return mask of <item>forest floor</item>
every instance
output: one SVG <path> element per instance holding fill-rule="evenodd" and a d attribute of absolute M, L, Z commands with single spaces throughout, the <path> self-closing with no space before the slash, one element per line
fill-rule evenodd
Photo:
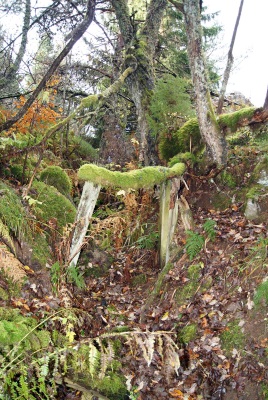
<path fill-rule="evenodd" d="M 235 203 L 220 212 L 202 205 L 202 200 L 198 207 L 193 205 L 192 210 L 197 233 L 204 235 L 204 223 L 207 219 L 215 221 L 215 240 L 206 240 L 202 250 L 191 261 L 185 252 L 180 256 L 173 256 L 172 267 L 165 277 L 160 293 L 152 305 L 144 312 L 143 308 L 154 286 L 160 271 L 157 261 L 157 249 L 135 245 L 103 251 L 95 248 L 84 252 L 83 261 L 87 260 L 85 279 L 86 289 L 69 288 L 72 307 L 87 313 L 88 317 L 76 332 L 76 339 L 83 337 L 97 337 L 105 333 L 121 329 L 155 332 L 169 332 L 178 345 L 180 366 L 176 373 L 156 351 L 149 367 L 139 348 L 133 355 L 126 346 L 121 351 L 122 371 L 132 388 L 130 399 L 144 400 L 157 399 L 176 399 L 249 400 L 268 399 L 268 365 L 267 361 L 268 341 L 268 310 L 262 295 L 255 291 L 267 276 L 268 268 L 267 256 L 268 236 L 267 226 L 264 222 L 259 224 L 246 220 L 240 203 Z M 49 271 L 31 271 L 26 269 L 28 280 L 19 296 L 0 303 L 20 308 L 23 314 L 34 315 L 60 309 L 61 298 L 52 293 Z M 63 387 L 60 399 L 80 399 L 80 393 Z M 185 244 L 185 233 L 180 229 L 176 232 L 175 248 L 183 248 Z"/>

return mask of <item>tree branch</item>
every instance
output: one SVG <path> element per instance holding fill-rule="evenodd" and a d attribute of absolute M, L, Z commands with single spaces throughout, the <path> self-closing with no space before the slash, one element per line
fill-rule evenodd
<path fill-rule="evenodd" d="M 94 18 L 96 0 L 88 0 L 87 5 L 87 9 L 86 14 L 84 19 L 74 30 L 69 41 L 61 52 L 56 58 L 49 69 L 33 92 L 24 105 L 18 112 L 16 115 L 4 123 L 0 125 L 0 130 L 6 130 L 13 126 L 15 123 L 21 119 L 33 103 L 39 94 L 43 89 L 48 81 L 54 73 L 62 61 L 70 51 L 73 47 L 75 43 L 79 40 L 86 31 Z"/>
<path fill-rule="evenodd" d="M 234 59 L 233 54 L 233 49 L 236 36 L 241 16 L 244 0 L 241 0 L 239 9 L 234 29 L 228 53 L 228 57 L 227 64 L 225 69 L 221 88 L 220 93 L 217 110 L 217 114 L 221 114 L 223 106 L 224 102 L 224 98 L 229 78 Z"/>
<path fill-rule="evenodd" d="M 169 0 L 170 3 L 175 6 L 175 8 L 179 11 L 183 13 L 184 12 L 183 7 L 183 3 L 181 3 L 175 0 Z"/>

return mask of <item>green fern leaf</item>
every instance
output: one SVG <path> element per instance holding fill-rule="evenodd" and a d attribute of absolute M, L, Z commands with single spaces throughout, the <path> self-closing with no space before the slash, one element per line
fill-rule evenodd
<path fill-rule="evenodd" d="M 199 254 L 202 249 L 204 245 L 205 241 L 204 237 L 199 234 L 192 231 L 187 231 L 186 246 L 185 244 L 186 250 L 186 252 L 189 257 L 190 260 L 192 260 Z"/>
<path fill-rule="evenodd" d="M 215 240 L 216 234 L 215 228 L 217 224 L 216 223 L 215 221 L 211 219 L 207 219 L 203 225 L 203 228 L 207 236 L 211 241 Z"/>
<path fill-rule="evenodd" d="M 88 347 L 89 351 L 88 356 L 89 367 L 89 371 L 91 376 L 94 377 L 96 373 L 99 366 L 99 361 L 100 353 L 96 346 L 92 343 L 94 342 L 90 342 Z"/>

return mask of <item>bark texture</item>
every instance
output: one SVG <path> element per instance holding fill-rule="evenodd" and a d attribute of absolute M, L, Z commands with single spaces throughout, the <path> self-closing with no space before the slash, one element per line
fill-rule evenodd
<path fill-rule="evenodd" d="M 111 0 L 113 6 L 115 10 L 116 16 L 124 43 L 126 54 L 126 63 L 129 56 L 134 56 L 137 61 L 137 68 L 133 74 L 126 81 L 133 101 L 135 105 L 138 118 L 138 124 L 137 128 L 140 141 L 140 148 L 139 161 L 144 165 L 155 164 L 156 162 L 154 149 L 148 145 L 149 129 L 147 118 L 151 96 L 153 92 L 155 80 L 154 73 L 153 60 L 157 43 L 159 30 L 165 8 L 167 4 L 167 0 L 151 0 L 148 9 L 144 23 L 137 22 L 131 15 L 125 0 Z"/>
<path fill-rule="evenodd" d="M 185 19 L 185 24 L 188 41 L 187 42 L 187 48 L 192 78 L 195 90 L 195 99 L 197 115 L 199 123 L 200 131 L 202 138 L 206 145 L 207 155 L 208 160 L 210 164 L 216 163 L 218 166 L 225 165 L 227 161 L 227 146 L 225 138 L 221 133 L 218 125 L 211 101 L 205 64 L 205 60 L 202 47 L 202 29 L 201 24 L 199 0 L 184 0 L 183 7 L 183 11 Z"/>
<path fill-rule="evenodd" d="M 15 61 L 11 64 L 6 73 L 4 77 L 1 79 L 0 84 L 0 89 L 4 88 L 7 85 L 11 83 L 9 82 L 14 80 L 19 69 L 26 50 L 26 48 L 28 37 L 28 32 L 30 28 L 31 12 L 31 0 L 26 0 L 25 7 L 24 15 L 23 24 L 21 35 L 21 41 L 20 45 Z"/>
<path fill-rule="evenodd" d="M 266 99 L 265 97 L 264 105 L 263 106 L 264 110 L 268 110 L 268 87 L 267 85 Z"/>
<path fill-rule="evenodd" d="M 73 47 L 75 43 L 79 40 L 86 31 L 91 23 L 94 17 L 96 0 L 87 0 L 87 10 L 85 16 L 83 20 L 74 30 L 70 35 L 70 39 L 64 48 L 54 61 L 49 69 L 35 89 L 24 105 L 15 116 L 8 120 L 4 123 L 0 125 L 0 131 L 6 130 L 13 126 L 16 122 L 20 120 L 31 106 L 39 94 L 43 89 L 58 67 L 62 61 L 70 51 Z"/>

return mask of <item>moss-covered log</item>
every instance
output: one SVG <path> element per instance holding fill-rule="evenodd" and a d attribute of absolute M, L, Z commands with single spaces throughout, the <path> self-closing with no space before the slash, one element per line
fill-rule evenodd
<path fill-rule="evenodd" d="M 184 173 L 185 167 L 183 163 L 177 163 L 172 168 L 160 167 L 162 166 L 154 167 L 146 167 L 142 169 L 126 172 L 111 171 L 105 168 L 90 164 L 86 164 L 81 167 L 78 172 L 78 177 L 83 180 L 90 181 L 96 184 L 106 187 L 113 187 L 125 189 L 131 188 L 133 189 L 148 188 L 160 184 L 166 180 L 178 176 L 180 176 Z"/>
<path fill-rule="evenodd" d="M 161 157 L 166 160 L 167 160 L 179 153 L 184 153 L 190 151 L 196 153 L 204 148 L 204 144 L 202 141 L 197 118 L 193 118 L 188 121 L 177 131 L 172 134 L 174 135 L 163 135 L 160 139 L 159 149 Z M 250 126 L 257 123 L 267 122 L 268 118 L 268 110 L 251 107 L 247 107 L 232 113 L 219 115 L 217 118 L 217 122 L 223 134 L 227 135 L 230 132 L 234 132 L 239 128 L 245 126 Z"/>

